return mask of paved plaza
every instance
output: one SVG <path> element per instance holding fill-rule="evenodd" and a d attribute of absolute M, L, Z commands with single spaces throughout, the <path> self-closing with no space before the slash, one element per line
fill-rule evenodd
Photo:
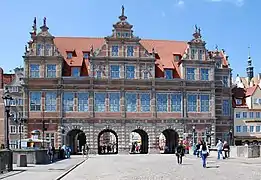
<path fill-rule="evenodd" d="M 176 157 L 173 155 L 153 155 L 124 155 L 92 156 L 86 161 L 62 179 L 66 180 L 140 180 L 203 180 L 201 179 L 224 180 L 238 179 L 247 180 L 260 180 L 261 174 L 260 170 L 261 168 L 261 159 L 250 159 L 252 160 L 241 159 L 217 160 L 213 155 L 209 158 L 208 167 L 209 168 L 203 169 L 200 160 L 190 155 L 184 158 L 184 164 L 180 165 L 176 164 Z"/>

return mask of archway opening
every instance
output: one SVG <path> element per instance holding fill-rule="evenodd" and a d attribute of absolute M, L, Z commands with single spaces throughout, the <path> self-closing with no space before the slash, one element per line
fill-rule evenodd
<path fill-rule="evenodd" d="M 82 148 L 86 143 L 86 138 L 85 134 L 82 130 L 76 129 L 72 129 L 74 130 L 70 130 L 67 134 L 66 139 L 67 144 L 71 149 L 71 154 L 77 154 L 81 152 L 82 152 Z"/>
<path fill-rule="evenodd" d="M 166 154 L 174 154 L 179 141 L 179 137 L 177 132 L 175 130 L 171 129 L 167 129 L 165 130 L 160 134 L 159 139 L 159 148 L 161 153 Z"/>
<path fill-rule="evenodd" d="M 98 154 L 118 154 L 118 137 L 115 131 L 114 131 L 110 129 L 106 129 L 102 131 L 98 134 Z"/>
<path fill-rule="evenodd" d="M 148 148 L 149 140 L 148 135 L 144 130 L 140 129 L 135 129 L 137 130 L 132 131 L 130 135 L 130 153 L 133 154 L 147 154 L 148 152 Z"/>

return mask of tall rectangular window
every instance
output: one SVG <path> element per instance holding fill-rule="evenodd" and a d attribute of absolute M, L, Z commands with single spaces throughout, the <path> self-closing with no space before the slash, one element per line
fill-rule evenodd
<path fill-rule="evenodd" d="M 52 54 L 52 45 L 50 44 L 45 44 L 45 56 L 51 56 Z"/>
<path fill-rule="evenodd" d="M 83 58 L 86 59 L 90 58 L 89 57 L 89 54 L 85 52 L 83 54 Z"/>
<path fill-rule="evenodd" d="M 30 64 L 30 77 L 33 78 L 39 78 L 40 76 L 40 65 L 38 64 Z"/>
<path fill-rule="evenodd" d="M 133 46 L 127 46 L 127 55 L 128 57 L 132 57 L 134 54 L 134 50 Z"/>
<path fill-rule="evenodd" d="M 164 93 L 157 93 L 156 95 L 157 111 L 160 112 L 167 112 L 168 110 L 168 94 Z"/>
<path fill-rule="evenodd" d="M 256 118 L 260 118 L 260 112 L 256 112 Z"/>
<path fill-rule="evenodd" d="M 112 47 L 112 56 L 118 56 L 119 47 L 115 45 L 113 46 Z"/>
<path fill-rule="evenodd" d="M 256 126 L 256 132 L 260 132 L 260 126 L 258 126 L 260 125 Z"/>
<path fill-rule="evenodd" d="M 41 97 L 42 93 L 40 92 L 30 92 L 30 111 L 40 111 L 41 109 Z"/>
<path fill-rule="evenodd" d="M 120 93 L 109 93 L 109 110 L 112 112 L 119 112 L 120 110 Z"/>
<path fill-rule="evenodd" d="M 164 71 L 165 77 L 165 79 L 173 79 L 173 70 L 169 69 L 165 69 Z"/>
<path fill-rule="evenodd" d="M 43 45 L 41 44 L 37 44 L 36 47 L 36 55 L 38 56 L 42 56 L 43 54 Z"/>
<path fill-rule="evenodd" d="M 125 100 L 126 98 L 125 103 L 126 111 L 129 112 L 136 112 L 137 110 L 137 94 L 135 93 L 126 93 L 125 96 Z"/>
<path fill-rule="evenodd" d="M 55 78 L 56 76 L 56 64 L 47 64 L 47 72 L 46 77 L 49 78 Z"/>
<path fill-rule="evenodd" d="M 135 77 L 135 66 L 129 65 L 127 65 L 126 68 L 126 79 L 134 79 Z"/>
<path fill-rule="evenodd" d="M 229 87 L 228 80 L 228 76 L 223 76 L 223 86 L 225 87 Z"/>
<path fill-rule="evenodd" d="M 72 59 L 73 55 L 72 52 L 68 52 L 67 55 L 67 59 Z"/>
<path fill-rule="evenodd" d="M 105 105 L 106 93 L 101 92 L 97 92 L 96 91 L 94 100 L 95 110 L 97 112 L 105 112 L 105 107 L 106 107 Z"/>
<path fill-rule="evenodd" d="M 241 132 L 241 126 L 236 126 L 236 132 L 239 133 Z"/>
<path fill-rule="evenodd" d="M 120 66 L 118 65 L 111 65 L 110 68 L 110 75 L 112 79 L 116 79 L 120 78 Z"/>
<path fill-rule="evenodd" d="M 66 111 L 74 111 L 74 93 L 72 92 L 64 92 L 63 97 L 63 110 Z"/>
<path fill-rule="evenodd" d="M 254 112 L 249 112 L 249 116 L 250 118 L 254 118 Z"/>
<path fill-rule="evenodd" d="M 194 59 L 195 58 L 196 50 L 195 49 L 191 49 L 191 59 Z"/>
<path fill-rule="evenodd" d="M 197 112 L 197 95 L 193 94 L 189 95 L 188 94 L 187 98 L 188 112 Z"/>
<path fill-rule="evenodd" d="M 56 111 L 56 106 L 57 102 L 56 98 L 57 100 L 57 96 L 56 92 L 46 92 L 45 95 L 45 109 L 46 111 L 50 111 L 51 112 Z"/>
<path fill-rule="evenodd" d="M 200 111 L 203 112 L 209 112 L 210 103 L 209 99 L 209 95 L 200 95 Z"/>
<path fill-rule="evenodd" d="M 140 96 L 141 108 L 141 112 L 150 112 L 150 106 L 151 98 L 149 93 L 141 93 Z"/>
<path fill-rule="evenodd" d="M 223 109 L 223 115 L 227 116 L 230 115 L 230 109 L 229 100 L 223 100 L 222 111 Z"/>
<path fill-rule="evenodd" d="M 79 77 L 80 75 L 80 68 L 78 67 L 73 67 L 72 70 L 72 76 L 75 77 Z"/>
<path fill-rule="evenodd" d="M 203 68 L 201 68 L 200 71 L 201 80 L 208 81 L 209 79 L 209 69 Z"/>
<path fill-rule="evenodd" d="M 236 112 L 236 117 L 237 119 L 241 118 L 241 112 Z"/>
<path fill-rule="evenodd" d="M 254 132 L 254 126 L 250 126 L 250 132 Z"/>
<path fill-rule="evenodd" d="M 181 110 L 181 104 L 182 100 L 181 98 L 181 94 L 171 94 L 171 112 L 180 112 Z"/>
<path fill-rule="evenodd" d="M 89 93 L 82 93 L 84 92 L 76 94 L 78 95 L 78 111 L 82 112 L 86 112 L 88 111 L 88 107 L 89 103 L 88 104 L 89 97 Z"/>
<path fill-rule="evenodd" d="M 247 126 L 243 126 L 243 132 L 248 132 L 248 130 Z"/>
<path fill-rule="evenodd" d="M 95 77 L 99 79 L 102 78 L 102 71 L 100 70 L 96 70 Z"/>
<path fill-rule="evenodd" d="M 203 50 L 199 50 L 198 59 L 201 60 L 203 59 Z"/>
<path fill-rule="evenodd" d="M 187 68 L 186 71 L 186 79 L 189 80 L 195 80 L 195 68 Z"/>

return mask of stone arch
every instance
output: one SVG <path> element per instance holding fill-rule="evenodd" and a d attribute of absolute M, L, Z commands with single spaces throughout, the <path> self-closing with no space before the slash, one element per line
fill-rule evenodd
<path fill-rule="evenodd" d="M 129 133 L 130 136 L 132 132 L 134 132 L 140 135 L 141 139 L 141 141 L 139 145 L 140 152 L 138 153 L 143 154 L 147 154 L 149 151 L 150 145 L 149 138 L 149 134 L 146 130 L 146 128 L 140 126 L 136 126 L 136 128 L 131 129 L 131 131 Z M 132 151 L 135 149 L 133 149 L 137 143 L 133 142 L 131 142 L 131 137 L 129 142 L 132 143 L 130 148 L 130 152 L 133 153 L 137 151 Z"/>
<path fill-rule="evenodd" d="M 97 140 L 98 154 L 105 154 L 105 149 L 107 152 L 106 154 L 118 154 L 118 148 L 119 150 L 118 146 L 119 142 L 118 134 L 112 129 L 114 128 L 107 128 L 103 129 L 99 132 L 97 136 Z M 105 143 L 107 144 L 102 144 L 101 139 L 100 139 L 103 134 L 104 136 L 104 133 L 112 133 L 114 135 L 115 139 L 115 141 L 111 142 L 110 143 L 111 139 L 109 139 L 109 141 Z M 106 148 L 109 147 L 109 150 Z M 111 138 L 110 136 L 109 138 Z"/>
<path fill-rule="evenodd" d="M 158 132 L 157 133 L 158 143 L 158 147 L 161 153 L 167 153 L 174 154 L 175 152 L 175 150 L 179 142 L 179 138 L 180 136 L 176 129 L 169 126 L 168 127 L 164 127 L 160 128 Z M 160 136 L 163 135 L 165 139 L 163 142 L 160 140 Z"/>
<path fill-rule="evenodd" d="M 72 129 L 68 131 L 67 130 L 66 137 L 66 145 L 68 145 L 71 149 L 71 153 L 74 154 L 78 154 L 76 153 L 82 152 L 82 145 L 83 147 L 86 143 L 86 136 L 84 132 L 82 130 L 78 129 Z"/>

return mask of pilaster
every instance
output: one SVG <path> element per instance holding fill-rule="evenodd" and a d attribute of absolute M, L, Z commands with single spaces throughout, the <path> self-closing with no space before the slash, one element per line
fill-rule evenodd
<path fill-rule="evenodd" d="M 121 117 L 124 118 L 126 117 L 126 113 L 125 102 L 125 90 L 123 89 L 121 89 L 120 94 L 120 105 Z"/>
<path fill-rule="evenodd" d="M 151 92 L 151 108 L 152 114 L 154 118 L 157 118 L 157 112 L 156 97 L 156 92 L 154 87 Z"/>

